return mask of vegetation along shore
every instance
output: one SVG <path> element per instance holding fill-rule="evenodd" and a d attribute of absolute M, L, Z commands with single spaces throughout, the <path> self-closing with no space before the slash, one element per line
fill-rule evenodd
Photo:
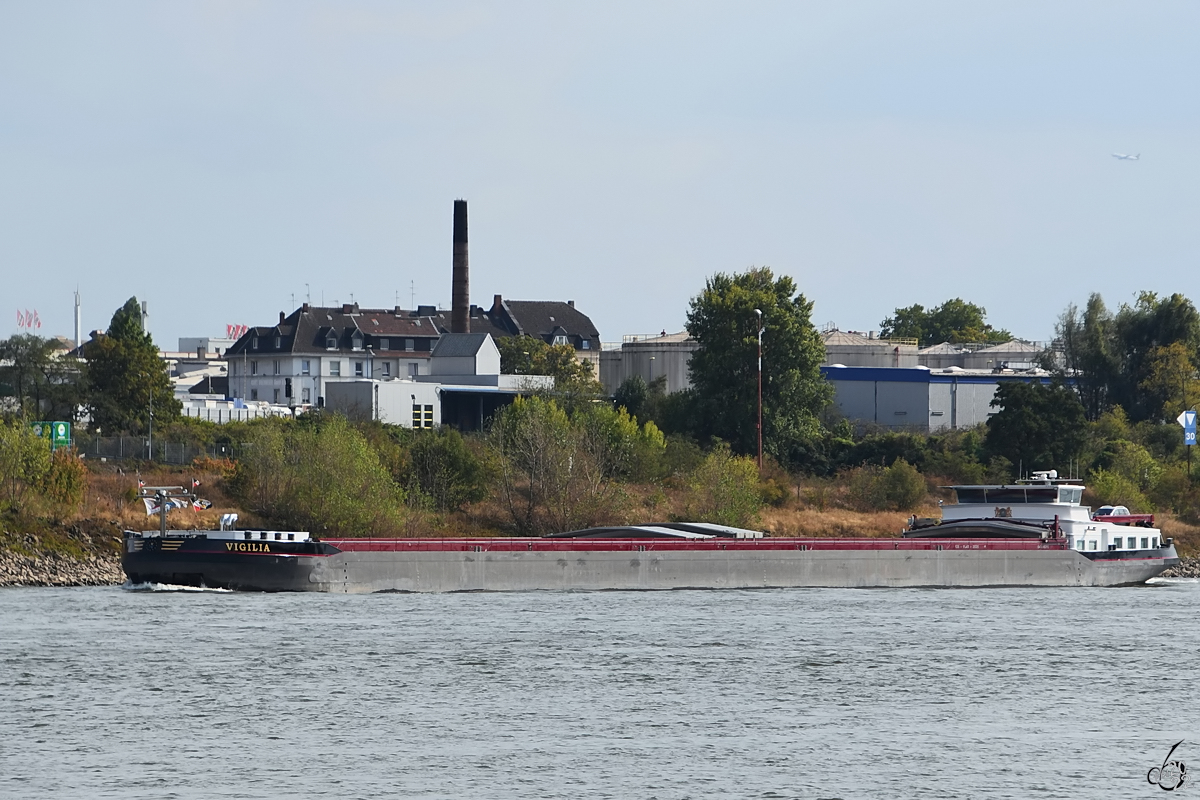
<path fill-rule="evenodd" d="M 830 386 L 818 370 L 825 351 L 811 320 L 812 306 L 789 278 L 757 268 L 741 274 L 713 276 L 691 303 L 687 328 L 700 347 L 691 363 L 691 389 L 667 395 L 662 384 L 631 378 L 610 398 L 570 349 L 521 336 L 499 342 L 504 372 L 555 376 L 555 390 L 527 395 L 500 409 L 482 432 L 464 434 L 449 427 L 422 431 L 318 410 L 297 416 L 220 424 L 179 417 L 150 336 L 141 330 L 134 299 L 117 311 L 106 335 L 85 346 L 82 359 L 53 356 L 46 340 L 22 334 L 0 342 L 0 394 L 7 405 L 0 429 L 0 586 L 118 583 L 120 531 L 154 526 L 137 494 L 137 484 L 189 486 L 194 479 L 211 507 L 170 511 L 172 528 L 213 528 L 222 513 L 237 512 L 242 526 L 311 531 L 315 536 L 480 536 L 537 535 L 598 525 L 676 520 L 710 521 L 800 536 L 898 536 L 909 515 L 937 516 L 937 503 L 954 501 L 946 485 L 1011 481 L 1036 469 L 1057 469 L 1087 484 L 1089 504 L 1121 503 L 1140 513 L 1151 512 L 1185 557 L 1200 554 L 1200 502 L 1176 415 L 1193 406 L 1200 346 L 1200 315 L 1186 297 L 1145 294 L 1111 312 L 1097 295 L 1063 312 L 1056 325 L 1056 343 L 1041 356 L 1053 379 L 1002 385 L 985 426 L 932 433 L 852 424 L 832 410 Z M 957 299 L 928 310 L 913 305 L 882 321 L 888 335 L 931 341 L 979 342 L 1009 335 L 988 325 L 982 308 Z M 202 455 L 181 466 L 87 456 L 89 444 L 97 435 L 149 434 L 148 398 L 154 398 L 154 441 L 181 444 Z M 74 447 L 52 450 L 30 423 L 39 419 L 69 419 L 76 424 Z M 763 467 L 757 466 L 757 309 L 765 323 L 762 401 Z M 1200 577 L 1200 563 L 1190 557 L 1173 572 Z"/>

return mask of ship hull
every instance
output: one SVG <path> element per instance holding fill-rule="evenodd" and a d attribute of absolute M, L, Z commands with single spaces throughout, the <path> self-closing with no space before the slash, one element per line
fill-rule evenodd
<path fill-rule="evenodd" d="M 945 587 L 950 588 L 1023 586 L 1118 586 L 1144 583 L 1178 561 L 1166 557 L 1095 562 L 1073 551 L 858 551 L 814 550 L 730 553 L 665 551 L 632 554 L 600 551 L 467 553 L 344 553 L 316 565 L 311 578 L 316 591 L 353 593 L 389 591 L 412 592 L 567 590 L 579 591 L 692 589 Z"/>
<path fill-rule="evenodd" d="M 205 552 L 127 552 L 124 565 L 130 580 L 262 591 L 310 591 L 340 593 L 564 590 L 569 591 L 693 589 L 942 587 L 947 588 L 1042 586 L 1113 586 L 1141 584 L 1179 561 L 1172 545 L 1153 550 L 1084 554 L 1052 542 L 888 540 L 781 540 L 687 543 L 644 541 L 479 540 L 339 540 L 323 542 L 321 555 Z"/>

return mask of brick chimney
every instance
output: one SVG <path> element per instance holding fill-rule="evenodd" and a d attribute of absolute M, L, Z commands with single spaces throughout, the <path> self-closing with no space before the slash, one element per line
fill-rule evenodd
<path fill-rule="evenodd" d="M 453 251 L 451 329 L 453 333 L 470 333 L 469 296 L 468 235 L 467 206 L 466 200 L 456 200 L 454 204 L 453 223 Z"/>

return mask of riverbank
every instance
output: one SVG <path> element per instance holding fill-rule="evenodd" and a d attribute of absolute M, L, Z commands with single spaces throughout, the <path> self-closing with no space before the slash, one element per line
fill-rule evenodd
<path fill-rule="evenodd" d="M 1160 575 L 1160 577 L 1173 578 L 1200 578 L 1200 557 L 1185 557 L 1181 559 L 1179 564 L 1169 568 Z"/>
<path fill-rule="evenodd" d="M 0 586 L 91 586 L 120 585 L 125 579 L 119 558 L 115 553 L 87 557 L 80 559 L 54 552 L 29 555 L 0 551 Z"/>

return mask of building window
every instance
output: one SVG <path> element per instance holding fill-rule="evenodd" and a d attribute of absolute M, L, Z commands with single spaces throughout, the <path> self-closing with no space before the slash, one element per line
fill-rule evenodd
<path fill-rule="evenodd" d="M 381 338 L 379 341 L 379 350 L 385 350 L 389 349 L 389 338 Z"/>
<path fill-rule="evenodd" d="M 280 398 L 280 390 L 277 388 L 273 390 L 273 402 L 277 404 Z"/>
<path fill-rule="evenodd" d="M 331 333 L 327 336 L 326 341 L 326 345 L 327 349 L 332 350 L 337 350 L 337 336 Z"/>
<path fill-rule="evenodd" d="M 280 360 L 276 359 L 273 364 L 273 370 L 275 375 L 279 375 L 281 372 L 281 367 Z"/>
<path fill-rule="evenodd" d="M 254 336 L 251 340 L 251 349 L 258 350 L 258 337 Z"/>
<path fill-rule="evenodd" d="M 352 336 L 351 342 L 352 344 L 352 349 L 357 350 L 361 350 L 363 342 L 361 335 L 356 331 Z"/>
<path fill-rule="evenodd" d="M 409 363 L 408 367 L 409 377 L 416 377 L 419 373 L 419 365 L 416 363 Z"/>
<path fill-rule="evenodd" d="M 567 336 L 563 335 L 555 335 L 553 342 L 554 345 L 564 345 L 568 343 Z"/>
<path fill-rule="evenodd" d="M 309 404 L 311 401 L 311 389 L 306 387 L 302 389 L 302 402 L 305 404 Z"/>
<path fill-rule="evenodd" d="M 330 361 L 330 369 L 329 373 L 331 377 L 332 376 L 337 377 L 341 375 L 341 364 L 340 360 L 335 360 Z"/>
<path fill-rule="evenodd" d="M 258 375 L 257 365 L 257 361 L 250 361 L 250 375 Z"/>
<path fill-rule="evenodd" d="M 434 427 L 433 416 L 433 405 L 423 405 L 415 403 L 412 406 L 412 419 L 414 428 L 426 428 L 431 429 Z"/>
<path fill-rule="evenodd" d="M 251 389 L 251 400 L 253 400 L 257 401 L 258 399 L 258 390 L 256 387 L 255 389 Z"/>
<path fill-rule="evenodd" d="M 412 339 L 405 339 L 405 350 L 410 352 L 415 350 L 415 341 Z"/>
<path fill-rule="evenodd" d="M 310 360 L 301 360 L 301 375 L 310 375 Z"/>
<path fill-rule="evenodd" d="M 356 377 L 363 377 L 364 373 L 364 361 L 354 361 L 354 373 Z"/>
<path fill-rule="evenodd" d="M 586 350 L 590 350 L 590 340 L 585 338 L 581 340 L 581 349 Z"/>
<path fill-rule="evenodd" d="M 382 373 L 383 377 L 390 377 L 391 371 L 389 362 L 382 362 Z"/>
<path fill-rule="evenodd" d="M 277 335 L 274 338 L 274 349 L 281 349 L 281 337 Z"/>

